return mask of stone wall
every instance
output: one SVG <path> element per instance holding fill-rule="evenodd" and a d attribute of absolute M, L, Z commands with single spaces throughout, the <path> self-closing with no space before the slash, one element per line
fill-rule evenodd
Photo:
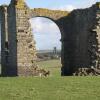
<path fill-rule="evenodd" d="M 1 31 L 1 54 L 2 58 L 1 56 L 1 62 L 2 66 L 5 66 L 3 67 L 2 68 L 2 72 L 3 76 L 5 73 L 7 76 L 8 72 L 7 68 L 8 64 L 8 19 L 7 18 L 8 14 L 7 7 L 9 6 L 5 5 L 1 5 L 3 6 L 0 6 L 0 17 Z"/>
<path fill-rule="evenodd" d="M 71 75 L 79 68 L 88 68 L 95 67 L 97 66 L 97 62 L 100 62 L 99 60 L 100 60 L 98 55 L 99 55 L 98 49 L 99 45 L 99 33 L 100 29 L 98 25 L 97 24 L 97 16 L 100 16 L 97 14 L 100 10 L 100 7 L 99 9 L 98 4 L 96 4 L 89 8 L 85 9 L 81 9 L 72 11 L 67 17 L 62 18 L 59 20 L 58 21 L 59 25 L 63 28 L 62 39 L 62 49 L 63 47 L 62 56 L 62 66 L 63 64 L 62 71 L 62 75 Z M 93 31 L 95 26 L 96 29 L 97 27 L 98 29 L 98 33 Z M 64 23 L 61 23 L 62 22 Z"/>
<path fill-rule="evenodd" d="M 35 9 L 31 9 L 31 14 L 32 18 L 37 17 L 46 17 L 54 21 L 59 19 L 63 17 L 68 15 L 69 13 L 67 11 L 53 10 L 42 8 L 33 8 Z"/>
<path fill-rule="evenodd" d="M 78 9 L 73 11 L 69 13 L 65 11 L 58 11 L 54 10 L 54 11 L 46 9 L 40 9 L 42 8 L 32 10 L 33 16 L 33 17 L 37 16 L 39 17 L 43 16 L 49 18 L 55 22 L 58 26 L 61 32 L 62 51 L 62 61 L 61 59 L 62 65 L 62 75 L 71 75 L 79 68 L 88 68 L 100 66 L 97 64 L 100 62 L 99 59 L 98 55 L 99 55 L 98 47 L 99 37 L 97 37 L 99 32 L 100 29 L 98 25 L 97 24 L 97 16 L 100 16 L 96 13 L 99 13 L 100 8 L 99 7 L 99 3 L 96 3 L 96 4 L 89 8 L 83 9 Z M 96 31 L 98 31 L 98 33 L 93 31 L 95 28 L 93 27 L 97 27 Z"/>
<path fill-rule="evenodd" d="M 100 67 L 100 37 L 100 8 L 100 3 L 98 3 L 89 8 L 85 9 L 78 9 L 73 11 L 69 13 L 65 11 L 51 10 L 38 8 L 32 9 L 29 8 L 24 1 L 25 0 L 11 0 L 11 2 L 9 6 L 0 6 L 0 12 L 1 32 L 1 43 L 2 49 L 1 47 L 1 52 L 2 58 L 1 56 L 2 70 L 2 75 L 5 76 L 27 76 L 34 75 L 35 71 L 34 69 L 36 65 L 35 63 L 36 55 L 36 51 L 34 37 L 32 34 L 31 26 L 29 20 L 30 18 L 37 17 L 45 17 L 50 19 L 54 21 L 58 26 L 61 32 L 62 52 L 61 59 L 62 67 L 61 71 L 62 75 L 71 75 L 77 70 L 81 68 L 85 68 L 85 69 L 93 67 L 99 69 Z"/>
<path fill-rule="evenodd" d="M 1 51 L 2 57 L 2 75 L 5 76 L 26 76 L 33 75 L 34 73 L 34 67 L 36 67 L 35 61 L 36 59 L 36 55 L 35 42 L 33 38 L 31 26 L 29 21 L 30 17 L 30 13 L 29 9 L 26 4 L 22 1 L 20 0 L 16 2 L 17 1 L 12 0 L 9 6 L 3 6 L 3 11 L 1 10 L 2 15 L 1 18 L 1 24 L 3 24 L 1 29 L 2 37 L 2 53 Z M 6 46 L 7 44 L 7 48 Z M 20 4 L 21 3 L 23 4 Z"/>
<path fill-rule="evenodd" d="M 16 22 L 17 38 L 17 62 L 18 74 L 21 75 L 32 75 L 33 72 L 32 67 L 34 67 L 34 62 L 36 59 L 36 53 L 35 42 L 33 38 L 32 32 L 31 25 L 29 21 L 30 16 L 30 12 L 28 8 L 26 7 L 22 8 L 16 7 Z"/>

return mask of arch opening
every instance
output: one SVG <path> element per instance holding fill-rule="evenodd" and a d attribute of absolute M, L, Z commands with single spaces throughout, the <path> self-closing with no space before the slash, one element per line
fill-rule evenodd
<path fill-rule="evenodd" d="M 61 62 L 61 43 L 60 41 L 61 37 L 61 33 L 59 28 L 57 24 L 52 20 L 46 17 L 35 17 L 31 19 L 30 20 L 31 25 L 34 38 L 36 42 L 37 59 L 37 64 L 41 65 L 39 67 L 49 70 L 54 76 L 56 73 L 60 75 L 61 71 L 61 65 L 62 67 Z"/>

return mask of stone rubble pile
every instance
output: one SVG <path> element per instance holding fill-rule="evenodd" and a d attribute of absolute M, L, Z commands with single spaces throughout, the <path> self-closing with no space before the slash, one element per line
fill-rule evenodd
<path fill-rule="evenodd" d="M 44 77 L 42 76 L 46 77 L 50 75 L 50 71 L 47 71 L 43 69 L 40 69 L 37 67 L 34 68 L 33 76 L 35 76 Z"/>
<path fill-rule="evenodd" d="M 100 69 L 94 68 L 80 68 L 74 73 L 72 74 L 75 76 L 90 76 L 88 75 L 92 76 L 96 76 L 100 75 Z"/>

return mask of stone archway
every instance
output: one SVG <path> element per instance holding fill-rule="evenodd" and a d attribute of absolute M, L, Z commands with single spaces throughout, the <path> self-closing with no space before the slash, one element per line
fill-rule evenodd
<path fill-rule="evenodd" d="M 36 63 L 39 64 L 40 67 L 38 68 L 43 68 L 50 71 L 52 73 L 54 73 L 54 70 L 58 70 L 59 73 L 57 74 L 61 75 L 61 66 L 62 68 L 61 59 L 61 34 L 60 30 L 56 23 L 50 19 L 46 17 L 42 17 L 42 16 L 40 17 L 35 17 L 30 20 L 33 31 L 34 39 L 36 42 L 37 59 L 36 61 L 38 62 Z M 54 51 L 54 47 L 56 47 L 56 52 Z M 45 65 L 41 63 L 47 63 L 47 62 L 49 63 Z"/>
<path fill-rule="evenodd" d="M 23 75 L 24 76 L 33 75 L 32 64 L 33 66 L 34 62 L 33 57 L 35 60 L 36 54 L 35 43 L 32 37 L 31 27 L 29 21 L 32 17 L 41 16 L 47 17 L 55 21 L 59 27 L 61 32 L 62 52 L 62 67 L 61 71 L 62 75 L 71 75 L 79 68 L 91 68 L 91 66 L 95 68 L 97 67 L 100 68 L 100 33 L 100 24 L 99 26 L 100 20 L 100 3 L 97 3 L 91 7 L 87 9 L 83 9 L 75 10 L 69 13 L 65 11 L 54 10 L 42 9 L 41 8 L 37 9 L 30 9 L 23 0 L 11 0 L 11 4 L 7 5 L 0 6 L 1 34 L 2 37 L 1 42 L 1 52 L 2 58 L 1 62 L 2 64 L 2 75 L 5 76 L 14 76 L 18 75 L 19 76 Z"/>
<path fill-rule="evenodd" d="M 64 28 L 64 24 L 65 26 L 64 21 L 66 20 L 66 16 L 70 15 L 68 14 L 70 13 L 66 11 L 54 10 L 47 9 L 41 8 L 33 8 L 35 9 L 31 9 L 31 18 L 38 17 L 44 17 L 49 19 L 56 23 L 60 30 L 61 36 L 61 65 L 62 63 L 61 75 L 66 75 L 70 74 L 71 76 L 72 72 L 70 71 L 69 73 L 70 68 L 67 67 L 69 66 L 65 67 L 66 60 L 65 62 L 65 56 L 64 58 L 65 54 L 65 52 L 64 54 L 65 50 L 64 46 L 65 42 L 64 37 L 65 39 L 64 35 L 66 32 Z M 65 70 L 66 68 L 66 72 Z"/>
<path fill-rule="evenodd" d="M 14 76 L 19 75 L 17 76 L 24 75 L 32 75 L 32 67 L 34 64 L 34 59 L 36 58 L 36 54 L 35 41 L 33 40 L 31 26 L 29 22 L 29 19 L 39 16 L 39 17 L 43 16 L 53 20 L 58 26 L 59 28 L 58 19 L 65 16 L 69 13 L 62 11 L 55 11 L 44 9 L 29 9 L 25 2 L 22 0 L 15 1 L 17 0 L 11 0 L 11 2 L 9 6 L 2 6 L 0 7 L 1 19 L 2 29 L 1 34 L 2 38 L 1 42 L 2 41 L 2 61 L 2 75 L 5 76 Z M 6 44 L 8 45 L 6 49 Z M 5 34 L 2 33 L 5 31 Z M 4 51 L 7 49 L 7 52 Z"/>
<path fill-rule="evenodd" d="M 33 8 L 35 9 L 31 9 L 31 17 L 38 17 L 36 16 L 40 17 L 44 17 L 43 16 L 48 18 L 56 22 L 58 20 L 68 15 L 69 13 L 67 11 L 53 10 L 41 8 Z"/>

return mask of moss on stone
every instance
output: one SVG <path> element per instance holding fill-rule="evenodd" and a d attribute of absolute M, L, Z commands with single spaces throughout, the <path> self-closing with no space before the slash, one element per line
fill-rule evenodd
<path fill-rule="evenodd" d="M 24 0 L 18 0 L 16 4 L 16 8 L 24 8 Z"/>
<path fill-rule="evenodd" d="M 33 13 L 34 14 L 37 16 L 43 16 L 56 20 L 62 17 L 68 16 L 69 12 L 65 11 L 57 10 L 53 10 L 42 8 L 35 8 L 31 10 Z"/>

